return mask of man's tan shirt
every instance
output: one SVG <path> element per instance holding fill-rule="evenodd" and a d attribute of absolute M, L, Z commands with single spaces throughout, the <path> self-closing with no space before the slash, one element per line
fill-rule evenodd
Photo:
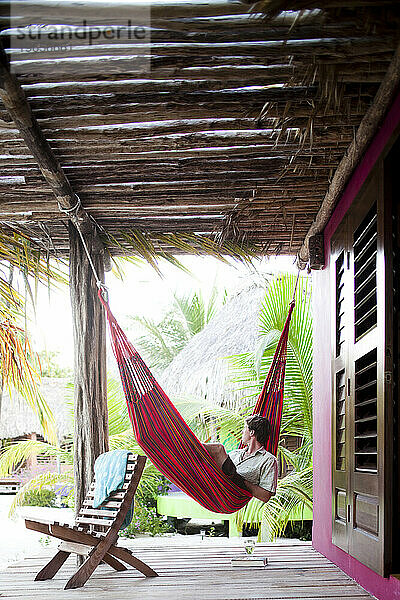
<path fill-rule="evenodd" d="M 278 471 L 278 466 L 276 457 L 262 447 L 249 456 L 245 456 L 246 448 L 230 451 L 229 456 L 236 467 L 237 473 L 253 484 L 257 485 L 275 495 L 276 490 Z"/>

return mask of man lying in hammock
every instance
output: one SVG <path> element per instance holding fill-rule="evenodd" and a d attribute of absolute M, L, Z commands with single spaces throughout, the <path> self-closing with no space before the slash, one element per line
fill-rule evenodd
<path fill-rule="evenodd" d="M 247 490 L 255 497 L 266 503 L 276 491 L 278 468 L 276 457 L 265 449 L 270 433 L 271 427 L 268 419 L 259 415 L 253 415 L 246 418 L 242 435 L 243 448 L 231 451 L 228 456 L 223 445 L 219 443 L 209 443 L 205 444 L 206 449 L 216 461 L 226 475 L 231 478 L 234 483 Z"/>

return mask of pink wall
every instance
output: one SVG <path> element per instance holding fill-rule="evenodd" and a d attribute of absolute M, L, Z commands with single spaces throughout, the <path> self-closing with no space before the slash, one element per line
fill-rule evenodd
<path fill-rule="evenodd" d="M 318 475 L 314 480 L 314 501 L 313 546 L 380 600 L 400 600 L 400 580 L 392 577 L 386 579 L 381 577 L 335 546 L 331 543 L 332 527 L 331 461 L 331 386 L 330 341 L 331 330 L 329 306 L 327 300 L 329 289 L 329 264 L 323 271 L 313 271 L 314 350 L 314 359 L 313 363 L 314 375 L 313 397 L 314 403 L 314 473 Z M 359 191 L 362 185 L 400 121 L 400 93 L 396 98 L 380 129 L 350 180 L 325 230 L 325 251 L 329 261 L 330 239 Z"/>

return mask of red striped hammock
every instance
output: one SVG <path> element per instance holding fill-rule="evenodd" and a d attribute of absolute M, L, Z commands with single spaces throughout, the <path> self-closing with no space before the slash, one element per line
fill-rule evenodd
<path fill-rule="evenodd" d="M 208 510 L 223 513 L 232 513 L 243 507 L 251 499 L 251 494 L 237 486 L 224 474 L 192 431 L 157 382 L 145 363 L 119 326 L 108 305 L 103 299 L 100 291 L 99 296 L 106 310 L 111 336 L 113 351 L 117 361 L 130 417 L 137 442 L 156 467 L 173 483 Z M 283 401 L 284 379 L 287 351 L 287 344 L 290 320 L 294 306 L 292 302 L 268 375 L 254 410 L 254 414 L 261 414 L 270 420 L 272 431 L 267 449 L 276 455 L 278 445 Z"/>

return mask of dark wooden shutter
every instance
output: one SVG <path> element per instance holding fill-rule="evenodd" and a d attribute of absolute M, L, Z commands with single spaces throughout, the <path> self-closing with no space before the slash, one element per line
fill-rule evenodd
<path fill-rule="evenodd" d="M 333 339 L 333 421 L 334 425 L 332 451 L 333 459 L 333 542 L 361 562 L 382 575 L 388 575 L 390 568 L 391 475 L 392 459 L 387 449 L 393 436 L 390 416 L 392 401 L 388 375 L 391 368 L 391 353 L 386 350 L 391 347 L 390 302 L 392 290 L 388 283 L 385 255 L 390 238 L 387 234 L 389 219 L 386 214 L 383 191 L 383 166 L 380 162 L 349 211 L 344 222 L 332 241 L 332 268 L 334 284 L 334 306 L 333 313 L 335 328 Z"/>
<path fill-rule="evenodd" d="M 333 400 L 332 413 L 332 457 L 333 491 L 332 497 L 333 505 L 333 542 L 343 550 L 348 551 L 348 511 L 349 501 L 348 450 L 348 432 L 347 367 L 346 363 L 349 331 L 348 324 L 348 295 L 346 291 L 349 286 L 349 272 L 347 240 L 347 219 L 341 225 L 331 243 L 332 283 L 333 293 L 332 297 L 334 312 L 332 339 L 333 344 L 332 353 L 332 367 L 333 377 L 332 396 Z"/>

